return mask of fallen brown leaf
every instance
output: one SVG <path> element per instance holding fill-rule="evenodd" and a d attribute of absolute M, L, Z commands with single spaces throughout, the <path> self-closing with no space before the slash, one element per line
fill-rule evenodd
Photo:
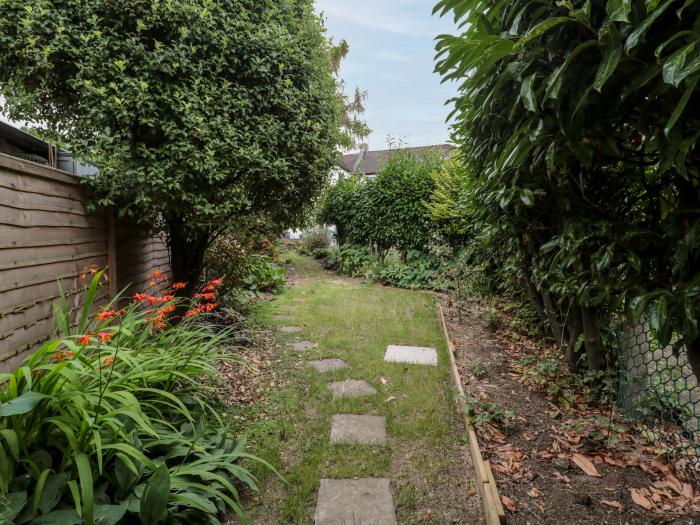
<path fill-rule="evenodd" d="M 515 513 L 516 511 L 516 505 L 514 501 L 508 497 L 506 496 L 501 496 L 501 499 L 503 504 L 511 513 Z"/>
<path fill-rule="evenodd" d="M 629 488 L 632 500 L 638 505 L 646 509 L 650 511 L 653 506 L 652 502 L 644 495 L 643 495 L 639 489 Z"/>
<path fill-rule="evenodd" d="M 478 492 L 477 491 L 476 487 L 472 486 L 469 486 L 467 490 L 468 494 L 473 495 L 474 495 Z"/>
<path fill-rule="evenodd" d="M 388 403 L 389 402 L 396 401 L 397 398 L 396 397 L 392 395 L 393 396 L 390 396 L 384 401 Z"/>
<path fill-rule="evenodd" d="M 588 475 L 594 477 L 601 477 L 593 463 L 586 457 L 578 453 L 574 453 L 572 456 L 572 461 Z"/>
<path fill-rule="evenodd" d="M 541 494 L 540 490 L 537 487 L 533 487 L 527 494 L 532 497 L 535 498 L 540 496 Z"/>
<path fill-rule="evenodd" d="M 618 512 L 623 512 L 624 508 L 624 507 L 619 501 L 615 500 L 601 500 L 600 503 L 611 507 L 616 508 L 620 511 Z"/>

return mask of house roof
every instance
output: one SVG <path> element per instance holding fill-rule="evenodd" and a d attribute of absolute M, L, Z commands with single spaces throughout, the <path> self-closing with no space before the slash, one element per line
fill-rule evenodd
<path fill-rule="evenodd" d="M 400 151 L 412 153 L 419 156 L 429 151 L 439 151 L 443 156 L 447 156 L 454 146 L 449 144 L 443 144 L 429 146 L 409 148 L 378 150 L 373 151 L 365 150 L 355 153 L 345 155 L 340 159 L 339 164 L 342 169 L 350 173 L 359 172 L 369 176 L 376 175 L 381 169 L 386 159 L 393 154 Z"/>

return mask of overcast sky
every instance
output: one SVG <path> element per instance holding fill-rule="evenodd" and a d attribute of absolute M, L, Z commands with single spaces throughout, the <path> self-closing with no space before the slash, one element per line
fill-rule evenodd
<path fill-rule="evenodd" d="M 437 0 L 317 0 L 317 9 L 325 15 L 328 34 L 336 41 L 347 39 L 351 51 L 342 66 L 341 75 L 346 82 L 348 91 L 352 91 L 356 85 L 368 92 L 366 120 L 373 132 L 368 141 L 371 149 L 383 149 L 387 147 L 387 135 L 401 139 L 412 146 L 419 146 L 444 143 L 449 139 L 448 125 L 444 122 L 451 109 L 443 104 L 456 93 L 456 85 L 440 83 L 440 77 L 434 73 L 434 38 L 440 33 L 455 33 L 455 26 L 450 15 L 441 19 L 430 14 Z"/>

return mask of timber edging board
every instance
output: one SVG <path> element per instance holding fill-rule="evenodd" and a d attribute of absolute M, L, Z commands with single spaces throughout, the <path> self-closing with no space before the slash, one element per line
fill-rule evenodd
<path fill-rule="evenodd" d="M 463 409 L 465 394 L 454 354 L 454 346 L 449 336 L 442 305 L 436 300 L 442 328 L 447 345 L 454 383 L 459 393 L 458 406 L 459 411 L 462 415 L 466 427 L 470 454 L 477 480 L 478 489 L 481 496 L 486 525 L 502 525 L 506 523 L 506 516 L 489 462 L 484 460 L 478 442 L 477 436 L 474 428 Z"/>

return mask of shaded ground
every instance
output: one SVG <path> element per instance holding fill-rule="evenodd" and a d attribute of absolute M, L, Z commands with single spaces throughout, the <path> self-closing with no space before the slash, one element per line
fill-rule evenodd
<path fill-rule="evenodd" d="M 509 427 L 499 429 L 497 424 L 485 423 L 478 429 L 485 458 L 491 461 L 499 490 L 515 512 L 507 511 L 509 524 L 578 524 L 601 523 L 609 524 L 682 523 L 697 523 L 698 500 L 693 501 L 692 488 L 672 475 L 668 466 L 659 461 L 652 446 L 626 427 L 618 415 L 610 412 L 610 406 L 596 406 L 575 402 L 570 412 L 560 411 L 541 393 L 531 391 L 517 363 L 523 356 L 536 355 L 543 350 L 528 348 L 520 342 L 520 336 L 503 329 L 498 335 L 487 328 L 481 307 L 473 303 L 464 313 L 460 324 L 455 310 L 445 306 L 451 338 L 456 346 L 456 357 L 466 393 L 487 403 L 497 403 L 514 412 L 515 419 Z M 577 461 L 590 468 L 584 460 L 589 460 L 599 477 L 587 475 Z"/>
<path fill-rule="evenodd" d="M 249 438 L 251 450 L 276 466 L 287 480 L 287 485 L 257 469 L 264 478 L 260 493 L 246 495 L 246 506 L 254 524 L 312 523 L 320 478 L 390 477 L 399 524 L 438 523 L 481 523 L 482 511 L 472 481 L 463 425 L 455 409 L 448 360 L 433 298 L 428 294 L 369 285 L 326 273 L 311 259 L 291 256 L 295 269 L 294 285 L 275 300 L 258 305 L 253 320 L 259 327 L 256 350 L 261 372 L 253 389 L 260 398 L 235 409 Z M 373 414 L 386 417 L 388 440 L 387 446 L 330 445 L 328 437 L 333 414 Z M 390 343 L 438 347 L 439 367 L 419 367 L 383 362 L 384 348 Z M 379 393 L 368 398 L 333 400 L 325 383 L 348 379 L 366 379 Z M 342 358 L 350 367 L 321 375 L 305 364 L 309 359 Z M 287 342 L 307 339 L 319 344 L 314 350 L 296 351 Z M 264 327 L 301 326 L 305 330 L 298 334 L 283 334 Z M 273 318 L 280 314 L 292 316 L 294 321 Z"/>

